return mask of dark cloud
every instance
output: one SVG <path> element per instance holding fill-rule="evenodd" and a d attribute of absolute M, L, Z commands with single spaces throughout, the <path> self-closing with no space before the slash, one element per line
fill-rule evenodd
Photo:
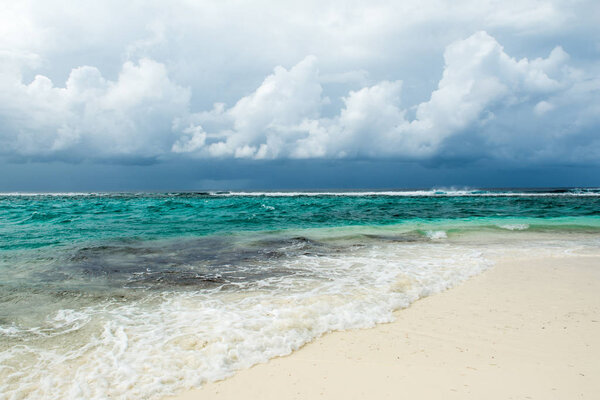
<path fill-rule="evenodd" d="M 594 183 L 581 171 L 597 169 L 600 152 L 600 61 L 600 31 L 592 15 L 600 7 L 594 2 L 572 3 L 523 1 L 517 3 L 461 2 L 446 6 L 425 0 L 415 8 L 408 2 L 366 2 L 350 8 L 333 3 L 258 3 L 253 6 L 180 2 L 143 8 L 114 2 L 80 3 L 65 8 L 51 2 L 23 2 L 7 6 L 0 19 L 0 158 L 7 173 L 0 189 L 32 186 L 23 177 L 51 190 L 152 188 L 231 187 L 397 187 L 481 183 L 482 170 L 499 184 L 515 170 L 528 186 L 541 179 L 537 171 L 555 169 L 555 185 L 566 180 Z M 37 175 L 60 173 L 70 179 L 36 179 Z"/>

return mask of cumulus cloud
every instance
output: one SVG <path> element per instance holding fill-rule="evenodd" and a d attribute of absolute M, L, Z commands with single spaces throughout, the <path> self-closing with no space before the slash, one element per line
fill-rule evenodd
<path fill-rule="evenodd" d="M 406 82 L 399 80 L 383 80 L 365 85 L 371 74 L 362 70 L 345 70 L 321 74 L 319 57 L 309 55 L 290 68 L 278 66 L 255 88 L 229 106 L 216 102 L 211 110 L 192 112 L 192 90 L 174 80 L 167 65 L 148 58 L 124 62 L 114 80 L 105 78 L 99 68 L 87 66 L 72 69 L 64 85 L 56 85 L 48 76 L 38 75 L 26 83 L 17 60 L 0 69 L 0 152 L 6 156 L 71 160 L 92 159 L 142 160 L 178 157 L 270 159 L 343 158 L 389 158 L 419 160 L 456 157 L 461 158 L 493 157 L 501 159 L 529 158 L 543 161 L 558 157 L 567 162 L 594 159 L 600 146 L 594 129 L 598 126 L 599 85 L 594 73 L 571 67 L 568 53 L 559 45 L 546 56 L 531 59 L 511 57 L 496 39 L 483 30 L 445 46 L 442 76 L 425 101 L 413 103 L 403 93 Z M 339 109 L 331 115 L 323 110 L 332 104 L 326 85 L 339 82 L 355 85 L 342 96 Z M 132 53 L 166 40 L 164 26 L 152 24 L 157 40 L 137 40 L 128 48 Z M 567 139 L 574 145 L 565 146 Z"/>
<path fill-rule="evenodd" d="M 569 55 L 558 46 L 545 58 L 519 59 L 509 56 L 494 38 L 482 31 L 450 44 L 445 51 L 443 76 L 427 101 L 414 105 L 401 104 L 402 81 L 385 81 L 348 93 L 343 99 L 343 106 L 338 115 L 330 118 L 320 117 L 320 106 L 327 101 L 322 92 L 316 59 L 310 56 L 289 70 L 279 67 L 251 94 L 241 99 L 230 109 L 219 108 L 218 115 L 227 123 L 225 128 L 208 134 L 212 140 L 188 150 L 202 156 L 253 158 L 316 158 L 320 157 L 343 158 L 373 158 L 382 157 L 420 159 L 437 156 L 446 149 L 450 138 L 463 135 L 464 141 L 476 138 L 493 154 L 493 147 L 500 144 L 517 148 L 528 147 L 531 156 L 551 144 L 558 128 L 555 120 L 539 120 L 543 114 L 555 108 L 557 103 L 592 100 L 586 96 L 598 94 L 575 95 L 574 90 L 587 79 L 578 71 L 568 65 Z M 578 118 L 569 114 L 578 110 L 564 109 L 563 119 Z M 536 136 L 537 140 L 522 143 L 522 135 Z M 511 127 L 498 134 L 499 130 L 508 124 L 503 118 L 511 118 Z M 196 121 L 200 126 L 208 114 L 197 115 Z M 539 124 L 533 128 L 529 121 L 536 117 Z"/>
<path fill-rule="evenodd" d="M 209 144 L 207 151 L 212 156 L 230 156 L 246 158 L 275 158 L 288 155 L 297 138 L 297 134 L 290 128 L 298 125 L 304 120 L 318 117 L 321 104 L 326 100 L 322 98 L 322 88 L 318 80 L 317 59 L 310 55 L 289 70 L 282 67 L 275 68 L 273 74 L 269 75 L 253 93 L 240 99 L 233 107 L 223 113 L 223 117 L 232 122 L 231 129 L 220 134 L 226 139 Z"/>
<path fill-rule="evenodd" d="M 135 63 L 125 61 L 116 81 L 106 80 L 97 68 L 89 66 L 78 67 L 72 70 L 64 87 L 57 86 L 46 76 L 38 75 L 29 83 L 23 83 L 21 77 L 6 71 L 0 74 L 0 116 L 1 120 L 0 151 L 5 154 L 38 157 L 58 156 L 66 159 L 128 157 L 157 157 L 170 149 L 172 141 L 170 136 L 172 120 L 187 111 L 191 91 L 172 82 L 164 65 L 148 59 L 142 59 Z"/>

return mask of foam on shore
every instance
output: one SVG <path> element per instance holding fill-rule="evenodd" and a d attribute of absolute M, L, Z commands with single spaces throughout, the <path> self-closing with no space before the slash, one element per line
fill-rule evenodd
<path fill-rule="evenodd" d="M 580 246 L 590 246 L 587 242 L 543 235 L 525 242 L 506 242 L 500 234 L 478 236 L 478 241 L 463 240 L 453 241 L 434 231 L 430 241 L 377 243 L 337 254 L 295 257 L 285 261 L 292 274 L 269 274 L 263 279 L 239 283 L 238 289 L 221 287 L 197 292 L 159 292 L 136 301 L 122 302 L 115 299 L 76 310 L 63 309 L 47 318 L 41 325 L 22 330 L 17 326 L 3 326 L 2 367 L 0 371 L 3 393 L 10 398 L 22 396 L 47 399 L 82 398 L 148 399 L 224 378 L 239 370 L 275 357 L 288 354 L 326 332 L 369 327 L 392 320 L 394 310 L 406 307 L 419 298 L 442 291 L 490 267 L 489 256 L 506 251 L 507 245 L 518 253 L 564 254 Z M 594 235 L 591 245 L 598 244 Z"/>
<path fill-rule="evenodd" d="M 38 326 L 21 329 L 17 326 L 3 326 L 1 333 L 4 344 L 1 350 L 3 393 L 10 398 L 26 395 L 30 398 L 57 399 L 72 398 L 103 399 L 108 397 L 120 399 L 155 398 L 163 394 L 227 377 L 237 370 L 289 353 L 326 332 L 367 327 L 392 320 L 392 311 L 407 306 L 421 297 L 444 290 L 489 267 L 490 263 L 476 250 L 461 246 L 416 243 L 403 245 L 383 244 L 341 255 L 299 257 L 288 261 L 287 267 L 296 271 L 293 275 L 273 276 L 251 283 L 240 283 L 239 290 L 214 289 L 200 292 L 160 293 L 132 302 L 107 301 L 77 310 L 62 309 L 50 316 Z"/>

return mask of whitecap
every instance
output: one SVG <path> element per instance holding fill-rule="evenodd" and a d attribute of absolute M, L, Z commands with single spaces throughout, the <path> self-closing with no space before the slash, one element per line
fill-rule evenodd
<path fill-rule="evenodd" d="M 529 228 L 529 225 L 527 224 L 499 224 L 498 227 L 509 230 L 525 230 Z"/>
<path fill-rule="evenodd" d="M 447 238 L 447 234 L 445 231 L 441 230 L 437 231 L 428 231 L 426 232 L 426 236 L 432 240 L 438 240 L 445 239 Z"/>

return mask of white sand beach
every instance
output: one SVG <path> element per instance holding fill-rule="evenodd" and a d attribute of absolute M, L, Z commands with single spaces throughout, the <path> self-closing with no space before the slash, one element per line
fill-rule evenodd
<path fill-rule="evenodd" d="M 400 398 L 445 399 L 595 399 L 600 391 L 600 254 L 579 254 L 556 257 L 506 257 L 497 260 L 493 268 L 448 291 L 421 299 L 407 308 L 396 312 L 394 322 L 370 329 L 330 333 L 310 343 L 294 353 L 239 372 L 229 379 L 212 383 L 169 399 L 185 400 L 208 399 L 396 399 Z"/>

